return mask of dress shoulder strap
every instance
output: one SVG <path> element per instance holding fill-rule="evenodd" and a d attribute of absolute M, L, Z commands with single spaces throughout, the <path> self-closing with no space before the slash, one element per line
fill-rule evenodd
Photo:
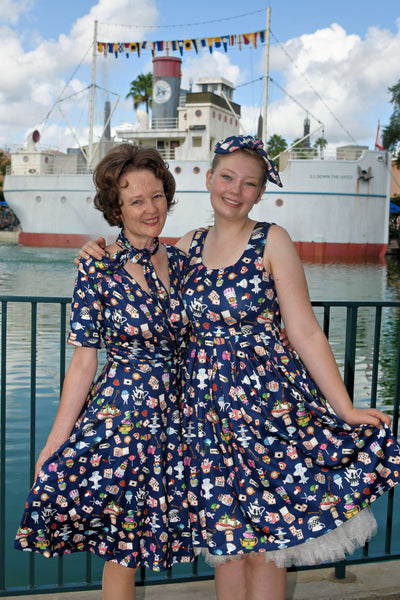
<path fill-rule="evenodd" d="M 210 228 L 211 227 L 203 227 L 196 230 L 195 231 L 193 236 L 189 247 L 188 254 L 190 256 L 201 254 L 202 248 L 204 244 L 206 236 Z"/>

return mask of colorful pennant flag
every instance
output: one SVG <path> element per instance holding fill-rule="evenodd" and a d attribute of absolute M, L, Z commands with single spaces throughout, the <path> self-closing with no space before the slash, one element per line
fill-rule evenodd
<path fill-rule="evenodd" d="M 217 49 L 223 48 L 226 53 L 229 47 L 237 45 L 240 51 L 243 45 L 252 45 L 257 49 L 257 37 L 263 45 L 266 35 L 265 29 L 260 31 L 243 34 L 230 34 L 228 35 L 194 39 L 162 41 L 121 42 L 116 43 L 106 42 L 97 42 L 97 52 L 106 56 L 113 53 L 116 59 L 123 52 L 127 57 L 135 51 L 140 58 L 141 50 L 150 49 L 153 55 L 157 52 L 161 52 L 170 50 L 175 52 L 179 51 L 182 57 L 184 51 L 189 51 L 194 50 L 197 54 L 199 48 L 208 48 L 211 54 L 214 48 Z"/>

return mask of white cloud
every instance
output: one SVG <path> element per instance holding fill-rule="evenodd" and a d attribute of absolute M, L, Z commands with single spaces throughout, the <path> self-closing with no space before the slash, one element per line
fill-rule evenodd
<path fill-rule="evenodd" d="M 228 55 L 215 51 L 211 54 L 204 53 L 200 55 L 187 58 L 182 68 L 182 87 L 188 90 L 191 79 L 195 85 L 199 77 L 203 77 L 222 76 L 236 86 L 241 80 L 242 75 L 238 66 L 232 64 Z"/>
<path fill-rule="evenodd" d="M 292 63 L 280 47 L 272 47 L 270 57 L 270 68 L 280 73 L 282 86 L 307 110 L 325 124 L 325 136 L 329 142 L 336 144 L 348 144 L 353 142 L 345 130 L 349 131 L 357 143 L 364 144 L 375 133 L 367 123 L 377 105 L 384 105 L 389 99 L 387 89 L 399 80 L 398 57 L 400 53 L 400 34 L 372 27 L 368 29 L 365 40 L 354 34 L 348 34 L 340 25 L 334 24 L 331 27 L 287 41 L 282 47 L 293 60 Z M 278 133 L 290 141 L 302 135 L 303 120 L 307 114 L 286 96 L 273 102 L 270 106 L 270 125 L 269 134 Z M 390 106 L 385 104 L 386 116 L 391 114 Z M 311 127 L 316 126 L 315 120 Z M 317 93 L 311 88 L 310 83 Z"/>
<path fill-rule="evenodd" d="M 302 135 L 304 118 L 307 111 L 325 124 L 325 138 L 332 144 L 351 143 L 347 129 L 358 143 L 365 144 L 374 139 L 377 119 L 384 125 L 392 112 L 387 89 L 399 80 L 400 34 L 370 26 L 364 37 L 346 32 L 339 24 L 333 24 L 329 27 L 287 41 L 282 47 L 293 59 L 292 63 L 280 47 L 272 46 L 270 56 L 270 73 L 304 108 L 300 107 L 281 93 L 272 82 L 269 86 L 268 136 L 277 133 L 290 141 Z M 74 73 L 69 93 L 85 88 L 90 82 L 91 47 L 94 21 L 99 20 L 99 41 L 116 41 L 123 34 L 138 41 L 147 37 L 147 27 L 157 23 L 158 13 L 155 0 L 98 0 L 86 15 L 76 19 L 69 31 L 51 39 L 43 39 L 37 31 L 19 28 L 23 13 L 34 20 L 34 0 L 0 0 L 0 34 L 2 41 L 2 75 L 0 79 L 0 147 L 23 141 L 28 130 L 39 126 L 84 55 L 85 70 Z M 198 54 L 186 53 L 182 68 L 182 86 L 188 89 L 190 80 L 195 84 L 199 76 L 222 75 L 236 86 L 255 77 L 235 62 L 237 55 L 215 51 Z M 97 61 L 97 69 L 103 86 L 118 90 L 122 95 L 117 119 L 127 120 L 136 118 L 129 102 L 124 99 L 130 82 L 138 73 L 152 71 L 151 54 L 143 55 L 140 62 L 130 57 L 128 65 L 110 58 Z M 260 109 L 244 86 L 236 91 L 234 101 L 242 103 L 242 121 L 246 131 L 255 133 Z M 48 124 L 45 143 L 55 145 L 60 141 L 56 136 L 64 132 L 64 142 L 68 139 L 63 126 Z M 119 87 L 108 86 L 120 74 Z M 138 27 L 124 29 L 124 25 L 133 21 Z M 64 103 L 66 110 L 72 110 L 72 100 Z M 320 94 L 321 98 L 310 88 L 309 81 Z M 260 59 L 258 76 L 264 67 Z M 317 125 L 312 118 L 311 129 Z M 82 100 L 82 111 L 87 109 Z"/>
<path fill-rule="evenodd" d="M 139 24 L 150 25 L 156 22 L 158 15 L 154 0 L 100 0 L 90 9 L 89 13 L 76 20 L 68 34 L 60 34 L 58 39 L 42 40 L 35 32 L 36 46 L 31 50 L 25 50 L 22 44 L 23 40 L 16 26 L 20 13 L 33 6 L 32 0 L 0 0 L 0 20 L 8 22 L 0 28 L 0 34 L 2 41 L 2 74 L 0 82 L 0 148 L 17 141 L 21 144 L 34 123 L 39 124 L 64 88 L 67 79 L 84 57 L 84 63 L 90 65 L 92 54 L 91 46 L 93 39 L 94 21 L 98 20 L 99 36 L 106 36 L 113 41 L 110 22 L 120 25 L 132 22 L 133 18 L 138 27 L 134 29 L 136 40 L 143 39 L 145 29 Z M 75 89 L 85 88 L 90 81 L 90 67 L 87 73 L 88 77 L 81 81 L 77 78 Z M 114 67 L 111 59 L 102 66 L 103 71 Z M 47 142 L 56 143 L 55 139 Z M 52 130 L 48 128 L 47 135 Z"/>
<path fill-rule="evenodd" d="M 6 22 L 15 25 L 18 23 L 19 17 L 21 13 L 25 13 L 29 11 L 33 8 L 34 2 L 33 0 L 1 0 L 0 5 L 0 22 Z"/>

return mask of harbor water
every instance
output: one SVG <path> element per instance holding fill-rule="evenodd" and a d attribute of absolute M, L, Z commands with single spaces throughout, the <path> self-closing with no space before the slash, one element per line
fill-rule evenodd
<path fill-rule="evenodd" d="M 29 568 L 29 553 L 14 552 L 12 545 L 30 483 L 29 469 L 30 365 L 30 329 L 31 317 L 29 304 L 10 303 L 8 309 L 7 330 L 6 487 L 6 586 L 26 585 Z M 76 270 L 73 260 L 76 254 L 75 249 L 31 248 L 14 245 L 0 246 L 0 295 L 17 296 L 71 297 Z M 400 257 L 387 257 L 386 261 L 358 263 L 334 263 L 326 264 L 304 263 L 311 300 L 369 301 L 400 300 Z M 60 338 L 59 334 L 60 312 L 59 306 L 41 304 L 38 310 L 36 360 L 36 456 L 43 445 L 57 409 L 60 390 L 59 362 L 60 358 Z M 384 409 L 393 402 L 395 374 L 395 356 L 399 330 L 400 310 L 386 307 L 383 312 L 378 391 L 378 405 Z M 366 406 L 370 393 L 374 329 L 373 321 L 374 311 L 368 307 L 361 307 L 358 316 L 356 365 L 354 399 L 357 406 Z M 329 338 L 340 369 L 344 365 L 345 308 L 332 308 Z M 374 504 L 373 509 L 379 524 L 379 530 L 369 547 L 370 553 L 383 552 L 387 498 L 383 497 Z M 35 558 L 36 584 L 57 583 L 56 559 Z M 86 561 L 78 554 L 64 558 L 64 581 L 84 581 Z M 400 551 L 400 491 L 395 491 L 395 523 L 392 535 L 392 551 Z M 93 556 L 93 578 L 100 581 L 102 561 Z M 315 312 L 322 323 L 322 311 L 316 307 Z M 72 354 L 72 349 L 67 347 L 67 363 Z"/>

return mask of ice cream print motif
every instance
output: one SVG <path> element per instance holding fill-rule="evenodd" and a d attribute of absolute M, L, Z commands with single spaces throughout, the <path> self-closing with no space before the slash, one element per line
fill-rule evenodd
<path fill-rule="evenodd" d="M 348 425 L 334 413 L 300 359 L 280 341 L 280 316 L 273 278 L 263 267 L 263 255 L 270 224 L 256 223 L 241 258 L 234 265 L 221 269 L 208 269 L 202 262 L 202 248 L 209 229 L 199 229 L 194 233 L 189 252 L 189 265 L 184 285 L 184 302 L 193 327 L 187 352 L 187 363 L 183 395 L 183 434 L 185 463 L 191 476 L 188 480 L 188 496 L 195 548 L 204 553 L 209 562 L 217 565 L 229 556 L 266 551 L 279 567 L 294 564 L 313 564 L 336 559 L 363 543 L 374 533 L 375 526 L 369 507 L 381 494 L 396 485 L 400 478 L 400 449 L 388 426 Z M 295 552 L 302 543 L 304 550 Z"/>

